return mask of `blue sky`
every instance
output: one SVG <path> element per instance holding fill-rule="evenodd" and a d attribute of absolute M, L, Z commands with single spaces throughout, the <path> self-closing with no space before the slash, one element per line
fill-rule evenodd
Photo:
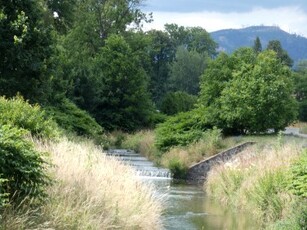
<path fill-rule="evenodd" d="M 285 31 L 298 34 L 307 37 L 307 0 L 235 0 L 144 0 L 143 12 L 153 12 L 153 16 L 154 22 L 145 26 L 145 29 L 163 29 L 163 25 L 166 23 L 176 23 L 185 26 L 200 26 L 204 28 L 209 32 L 228 28 L 240 28 L 255 25 L 259 25 L 278 26 Z"/>

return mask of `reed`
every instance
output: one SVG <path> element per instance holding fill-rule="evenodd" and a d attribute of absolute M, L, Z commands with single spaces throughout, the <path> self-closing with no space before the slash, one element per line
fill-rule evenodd
<path fill-rule="evenodd" d="M 155 194 L 150 186 L 144 184 L 137 179 L 135 171 L 131 168 L 104 154 L 102 149 L 98 148 L 90 141 L 84 141 L 75 143 L 64 138 L 59 142 L 53 142 L 35 141 L 36 148 L 43 152 L 49 152 L 54 166 L 48 169 L 55 181 L 48 189 L 48 200 L 39 210 L 35 215 L 28 210 L 24 210 L 23 214 L 19 212 L 15 219 L 12 211 L 11 218 L 11 229 L 16 229 L 17 224 L 13 225 L 14 219 L 18 222 L 20 226 L 30 227 L 21 221 L 19 217 L 26 221 L 34 221 L 39 228 L 66 229 L 161 229 L 162 198 Z"/>
<path fill-rule="evenodd" d="M 244 209 L 250 211 L 261 223 L 272 223 L 290 215 L 292 206 L 296 199 L 287 188 L 287 184 L 290 166 L 300 155 L 302 148 L 302 143 L 294 142 L 287 142 L 281 143 L 279 138 L 276 142 L 264 145 L 261 144 L 250 147 L 238 155 L 230 162 L 218 165 L 208 175 L 207 181 L 204 185 L 204 189 L 208 195 L 218 200 L 226 205 L 230 205 L 239 209 Z"/>

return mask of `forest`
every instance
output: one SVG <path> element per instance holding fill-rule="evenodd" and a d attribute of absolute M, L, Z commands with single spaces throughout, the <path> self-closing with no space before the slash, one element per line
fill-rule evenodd
<path fill-rule="evenodd" d="M 278 40 L 272 40 L 266 47 L 262 47 L 260 39 L 256 38 L 253 47 L 242 47 L 230 54 L 216 51 L 218 46 L 203 27 L 185 27 L 174 24 L 166 24 L 163 30 L 143 31 L 143 25 L 154 20 L 151 14 L 145 14 L 141 9 L 142 0 L 38 0 L 34 1 L 14 0 L 0 0 L 0 146 L 0 212 L 8 225 L 9 221 L 6 211 L 8 204 L 18 206 L 28 198 L 41 200 L 47 195 L 44 188 L 52 184 L 50 175 L 44 171 L 47 162 L 31 139 L 50 139 L 55 141 L 63 138 L 63 134 L 76 138 L 87 137 L 105 149 L 115 144 L 121 144 L 123 135 L 130 135 L 143 130 L 155 130 L 155 157 L 160 158 L 168 151 L 177 146 L 188 146 L 210 136 L 222 136 L 265 134 L 270 130 L 277 134 L 295 121 L 307 121 L 307 60 L 303 60 L 294 66 L 291 58 Z M 131 227 L 130 223 L 115 223 L 121 226 Z M 110 136 L 117 134 L 117 141 L 112 142 Z M 306 196 L 306 185 L 302 196 Z"/>

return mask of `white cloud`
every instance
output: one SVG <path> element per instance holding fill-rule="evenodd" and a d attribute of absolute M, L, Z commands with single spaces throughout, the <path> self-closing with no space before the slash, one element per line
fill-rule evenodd
<path fill-rule="evenodd" d="M 233 29 L 256 25 L 278 26 L 287 32 L 294 33 L 307 37 L 307 14 L 298 7 L 282 7 L 273 9 L 255 8 L 249 12 L 236 12 L 230 13 L 210 12 L 206 11 L 193 13 L 160 12 L 153 12 L 154 22 L 144 26 L 145 30 L 154 29 L 163 30 L 165 23 L 175 23 L 184 26 L 199 26 L 204 28 L 210 32 L 222 29 L 226 29 L 233 28 Z"/>

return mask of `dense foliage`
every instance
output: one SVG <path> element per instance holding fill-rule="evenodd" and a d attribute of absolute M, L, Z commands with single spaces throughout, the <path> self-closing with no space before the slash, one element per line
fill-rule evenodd
<path fill-rule="evenodd" d="M 52 41 L 51 28 L 48 24 L 49 17 L 44 9 L 42 0 L 34 1 L 11 1 L 1 0 L 0 3 L 0 87 L 0 95 L 13 96 L 19 92 L 28 99 L 41 102 L 45 100 L 49 89 L 49 84 L 50 80 L 49 75 L 50 62 L 52 53 Z"/>
<path fill-rule="evenodd" d="M 294 72 L 295 82 L 295 88 L 294 92 L 297 102 L 298 100 L 299 106 L 299 120 L 303 121 L 307 121 L 307 62 L 306 60 L 304 61 L 299 62 Z"/>
<path fill-rule="evenodd" d="M 276 132 L 283 129 L 296 118 L 297 110 L 296 103 L 292 95 L 293 89 L 293 78 L 290 69 L 281 63 L 274 52 L 270 51 L 265 51 L 257 55 L 249 48 L 240 49 L 230 56 L 223 54 L 213 62 L 203 76 L 201 86 L 200 105 L 206 107 L 214 114 L 212 123 L 227 132 L 238 133 L 254 133 L 265 132 L 272 127 Z"/>
<path fill-rule="evenodd" d="M 31 105 L 20 96 L 17 96 L 11 99 L 7 99 L 4 97 L 0 97 L 0 169 L 1 175 L 0 204 L 8 201 L 17 204 L 27 198 L 32 198 L 35 200 L 39 200 L 43 198 L 45 194 L 45 187 L 50 181 L 49 177 L 46 173 L 45 168 L 47 164 L 44 154 L 36 151 L 30 141 L 26 137 L 34 136 L 48 138 L 55 138 L 59 136 L 57 124 L 47 116 L 43 110 L 37 105 Z"/>
<path fill-rule="evenodd" d="M 45 108 L 48 115 L 54 119 L 61 128 L 69 132 L 75 133 L 79 135 L 90 137 L 95 139 L 99 139 L 103 134 L 103 130 L 101 126 L 85 111 L 80 109 L 73 103 L 66 98 L 58 103 L 54 106 L 49 106 Z"/>
<path fill-rule="evenodd" d="M 171 92 L 165 95 L 165 96 L 161 104 L 161 112 L 166 114 L 169 115 L 174 115 L 180 112 L 185 112 L 193 109 L 194 108 L 197 101 L 197 97 L 193 95 L 190 95 L 184 92 L 178 91 L 176 92 Z"/>
<path fill-rule="evenodd" d="M 158 126 L 156 130 L 156 145 L 159 150 L 165 151 L 169 149 L 173 146 L 178 146 L 176 145 L 184 146 L 188 145 L 188 144 L 201 138 L 203 133 L 206 129 L 211 127 L 206 118 L 204 111 L 198 110 L 191 110 L 193 111 L 178 114 L 168 119 L 163 123 Z"/>
<path fill-rule="evenodd" d="M 290 188 L 293 193 L 298 196 L 305 198 L 307 197 L 307 153 L 305 150 L 304 152 L 296 162 L 292 165 L 291 169 L 291 173 Z"/>
<path fill-rule="evenodd" d="M 181 46 L 176 51 L 175 59 L 170 65 L 170 79 L 169 77 L 170 84 L 170 88 L 175 91 L 182 91 L 192 95 L 197 95 L 199 92 L 199 80 L 205 69 L 207 60 L 207 56 L 198 52 L 193 50 L 189 52 L 185 47 Z"/>
<path fill-rule="evenodd" d="M 38 105 L 31 105 L 20 96 L 16 96 L 11 99 L 7 99 L 4 97 L 0 97 L 0 125 L 10 125 L 10 126 L 28 130 L 33 135 L 41 137 L 54 138 L 59 135 L 59 131 L 57 125 L 51 118 L 47 116 L 44 110 Z"/>
<path fill-rule="evenodd" d="M 50 180 L 48 175 L 46 174 L 45 167 L 47 163 L 44 159 L 41 153 L 37 152 L 29 141 L 25 140 L 25 136 L 28 132 L 22 129 L 7 125 L 2 125 L 0 129 L 0 152 L 1 156 L 0 160 L 1 178 L 6 180 L 2 181 L 1 194 L 8 194 L 10 201 L 14 201 L 14 203 L 18 203 L 22 201 L 26 198 L 42 199 L 45 194 L 45 186 L 49 184 Z"/>

